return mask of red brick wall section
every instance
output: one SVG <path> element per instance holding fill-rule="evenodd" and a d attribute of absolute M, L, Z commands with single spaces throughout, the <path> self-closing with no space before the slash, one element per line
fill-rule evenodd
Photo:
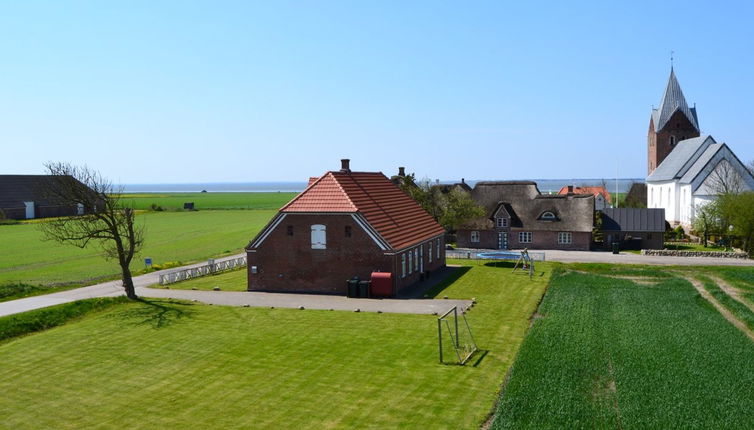
<path fill-rule="evenodd" d="M 440 268 L 445 266 L 445 249 L 444 234 L 417 245 L 403 250 L 395 255 L 395 265 L 394 277 L 396 289 L 399 292 L 415 283 L 420 281 L 429 274 Z M 418 255 L 423 256 L 423 271 L 420 263 L 418 270 L 414 259 L 415 251 L 420 248 L 424 251 Z M 406 258 L 406 273 L 404 278 L 402 267 L 402 259 L 405 254 Z M 413 265 L 409 271 L 408 264 L 408 252 L 412 253 L 411 261 Z M 431 242 L 432 257 L 430 262 L 429 254 L 430 242 Z M 439 242 L 439 260 L 437 257 L 437 248 Z"/>
<path fill-rule="evenodd" d="M 383 251 L 349 215 L 333 214 L 293 214 L 289 213 L 255 250 L 247 251 L 247 261 L 248 291 L 309 292 L 346 295 L 347 289 L 346 281 L 354 276 L 367 280 L 373 271 L 392 272 L 395 286 L 399 290 L 419 280 L 419 273 L 414 273 L 404 278 L 400 277 L 400 253 L 393 255 L 391 251 Z M 317 224 L 326 225 L 326 249 L 311 249 L 311 226 Z M 428 244 L 424 242 L 425 271 L 435 270 L 445 264 L 443 251 L 439 263 L 433 254 L 433 263 L 428 263 Z M 346 236 L 346 227 L 350 227 L 351 237 Z M 288 235 L 289 225 L 294 235 Z M 441 246 L 445 243 L 440 238 Z"/>
<path fill-rule="evenodd" d="M 700 136 L 692 124 L 681 111 L 677 111 L 663 129 L 658 132 L 655 131 L 651 119 L 648 134 L 648 173 L 651 173 L 667 156 L 676 147 L 670 145 L 670 137 L 674 135 L 676 144 L 682 140 Z"/>
<path fill-rule="evenodd" d="M 580 250 L 589 250 L 592 238 L 591 232 L 572 232 L 572 244 L 557 244 L 558 232 L 552 231 L 532 231 L 532 243 L 520 243 L 518 232 L 527 230 L 515 230 L 508 232 L 508 245 L 510 249 L 557 249 Z M 457 233 L 457 244 L 459 248 L 488 249 L 497 249 L 498 245 L 497 230 L 480 230 L 480 242 L 476 243 L 470 242 L 470 230 L 459 230 Z"/>

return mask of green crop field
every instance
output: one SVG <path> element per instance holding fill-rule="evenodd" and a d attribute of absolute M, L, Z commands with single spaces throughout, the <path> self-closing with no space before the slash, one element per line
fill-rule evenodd
<path fill-rule="evenodd" d="M 434 316 L 212 306 L 159 301 L 118 304 L 68 324 L 0 344 L 0 393 L 0 427 L 13 428 L 276 428 L 479 428 L 491 411 L 504 376 L 514 358 L 549 278 L 549 264 L 537 267 L 545 271 L 533 279 L 504 267 L 497 268 L 479 264 L 460 271 L 461 276 L 436 293 L 454 298 L 476 297 L 478 302 L 468 316 L 481 351 L 468 366 L 438 364 L 436 322 Z M 216 278 L 236 276 L 234 271 Z"/>
<path fill-rule="evenodd" d="M 135 209 L 150 209 L 153 204 L 166 210 L 183 209 L 184 203 L 193 202 L 195 210 L 220 209 L 278 209 L 298 194 L 291 192 L 279 192 L 275 193 L 267 192 L 231 192 L 223 193 L 213 192 L 211 193 L 155 193 L 123 194 L 122 198 L 124 202 L 131 204 Z"/>
<path fill-rule="evenodd" d="M 754 418 L 754 342 L 725 319 L 682 276 L 702 277 L 701 273 L 716 273 L 734 282 L 753 278 L 753 268 L 686 268 L 680 269 L 623 267 L 592 265 L 568 265 L 556 270 L 538 313 L 517 358 L 499 404 L 492 428 L 751 428 Z M 734 307 L 733 313 L 744 317 L 750 323 L 751 311 L 738 303 L 725 300 L 722 305 Z M 719 298 L 722 291 L 710 288 Z"/>
<path fill-rule="evenodd" d="M 223 210 L 219 211 L 174 212 L 148 212 L 137 216 L 138 221 L 146 226 L 145 245 L 142 252 L 132 265 L 133 270 L 143 270 L 143 257 L 151 257 L 154 263 L 198 261 L 210 257 L 241 252 L 248 242 L 268 221 L 274 214 L 275 210 Z M 74 283 L 80 285 L 119 275 L 119 268 L 116 262 L 103 260 L 99 247 L 93 246 L 83 250 L 72 246 L 43 241 L 34 222 L 0 226 L 0 285 L 18 283 L 49 285 Z"/>

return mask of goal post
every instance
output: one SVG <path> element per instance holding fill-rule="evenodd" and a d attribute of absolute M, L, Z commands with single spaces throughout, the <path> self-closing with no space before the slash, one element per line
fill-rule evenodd
<path fill-rule="evenodd" d="M 462 365 L 466 363 L 478 349 L 464 312 L 458 312 L 456 305 L 437 318 L 439 363 L 445 363 L 444 347 L 453 354 L 458 364 Z"/>

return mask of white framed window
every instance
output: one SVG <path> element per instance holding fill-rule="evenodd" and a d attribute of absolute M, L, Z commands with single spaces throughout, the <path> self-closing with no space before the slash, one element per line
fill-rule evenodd
<path fill-rule="evenodd" d="M 401 278 L 405 278 L 406 274 L 406 254 L 404 253 L 402 254 L 401 255 Z"/>
<path fill-rule="evenodd" d="M 431 240 L 429 243 L 428 241 L 428 261 L 431 263 L 433 259 L 432 244 Z"/>
<path fill-rule="evenodd" d="M 419 269 L 419 252 L 418 248 L 415 248 L 414 251 L 414 271 L 418 271 Z"/>
<path fill-rule="evenodd" d="M 479 231 L 471 231 L 470 236 L 470 240 L 472 243 L 476 243 L 480 242 L 480 235 Z"/>
<path fill-rule="evenodd" d="M 436 257 L 439 261 L 440 258 L 440 238 L 436 239 Z"/>
<path fill-rule="evenodd" d="M 326 225 L 316 224 L 311 226 L 311 249 L 326 249 Z"/>
<path fill-rule="evenodd" d="M 532 243 L 532 232 L 519 232 L 518 235 L 519 243 Z"/>
<path fill-rule="evenodd" d="M 556 220 L 557 218 L 554 212 L 548 211 L 544 211 L 540 216 L 540 218 L 541 220 L 550 221 Z"/>
<path fill-rule="evenodd" d="M 496 218 L 496 226 L 499 228 L 503 228 L 508 227 L 508 219 L 506 218 Z"/>
<path fill-rule="evenodd" d="M 572 244 L 572 233 L 570 232 L 559 232 L 558 234 L 557 243 L 562 245 L 565 244 Z"/>
<path fill-rule="evenodd" d="M 412 253 L 409 249 L 408 254 L 408 274 L 412 273 L 412 266 L 413 268 L 412 261 Z"/>

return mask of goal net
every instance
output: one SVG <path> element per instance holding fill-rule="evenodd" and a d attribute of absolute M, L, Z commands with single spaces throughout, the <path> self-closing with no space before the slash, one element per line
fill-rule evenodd
<path fill-rule="evenodd" d="M 478 349 L 464 312 L 459 311 L 457 307 L 453 307 L 442 315 L 438 317 L 437 323 L 438 327 L 438 346 L 440 363 L 453 362 L 462 365 L 468 361 Z"/>

